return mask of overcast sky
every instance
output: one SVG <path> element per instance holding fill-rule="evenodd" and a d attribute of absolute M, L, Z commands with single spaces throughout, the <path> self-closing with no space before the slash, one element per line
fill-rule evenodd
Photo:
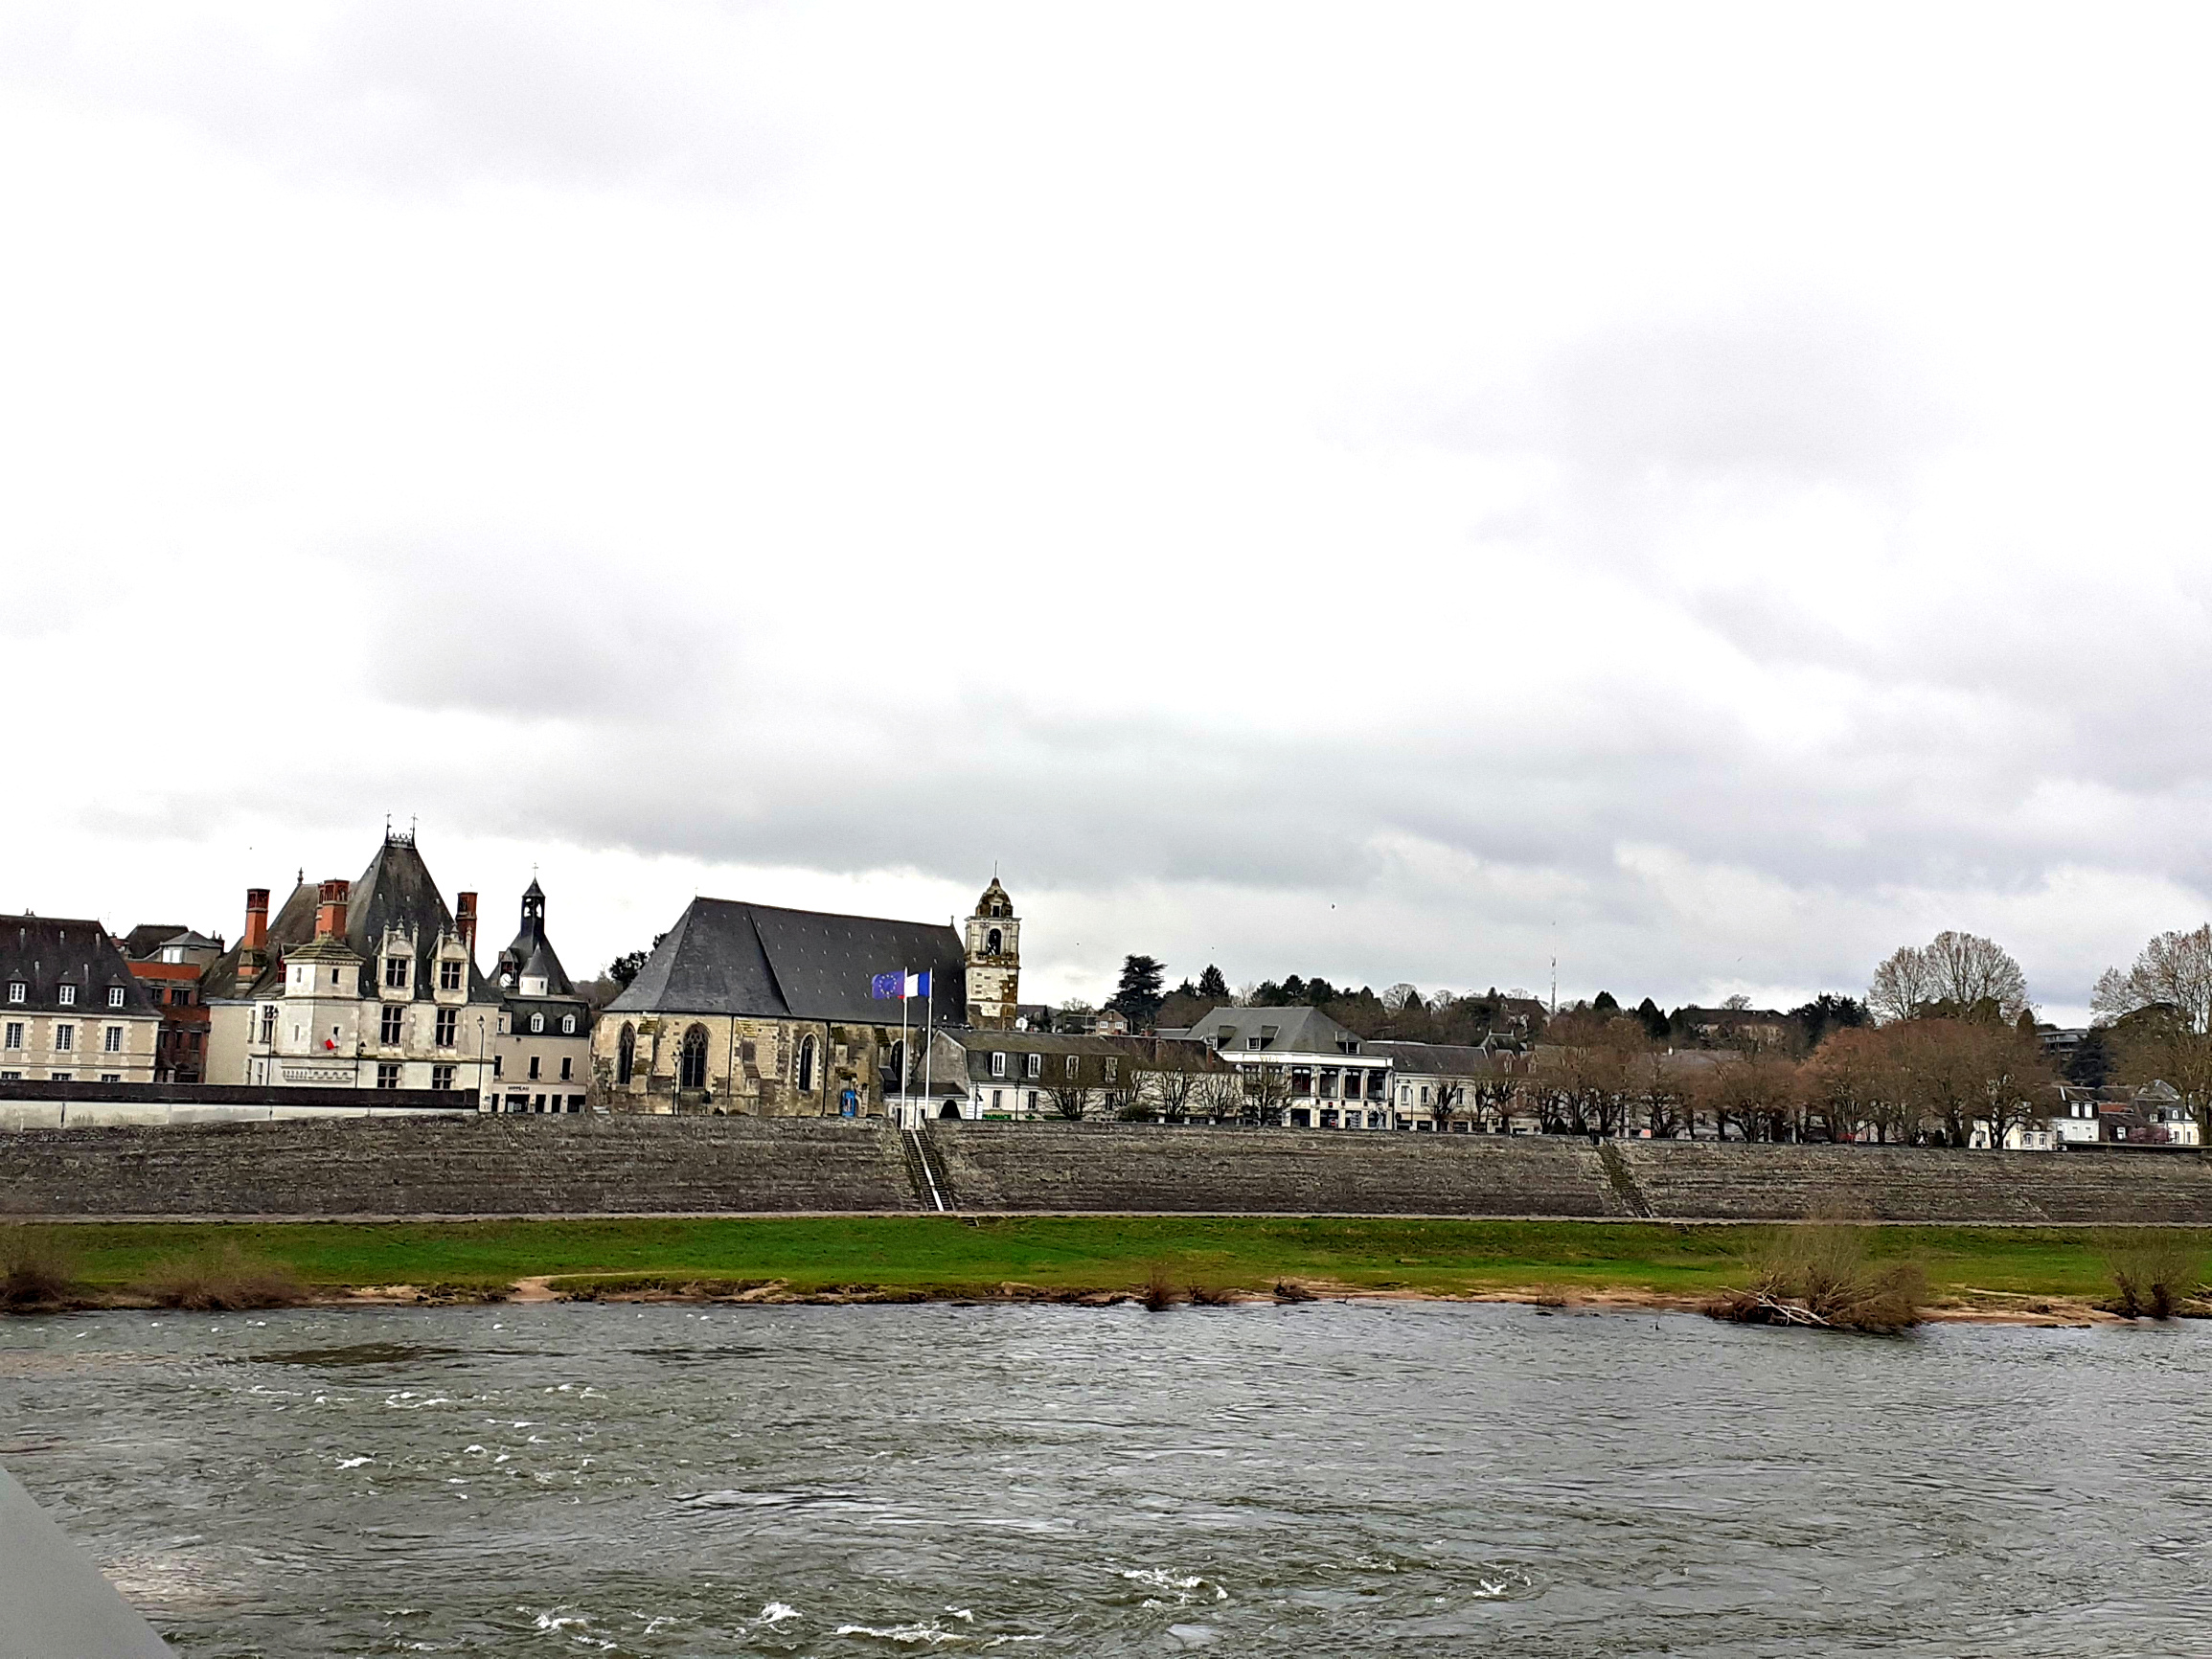
<path fill-rule="evenodd" d="M 482 890 L 494 948 L 536 864 L 557 945 L 579 975 L 667 926 L 694 894 L 928 918 L 969 909 L 996 864 L 1025 920 L 1025 997 L 1102 996 L 1129 950 L 1197 972 L 1535 990 L 1686 1001 L 1861 990 L 1881 955 L 1954 925 L 2011 946 L 2046 1015 L 2082 1016 L 2097 971 L 2212 911 L 2208 782 L 2207 45 L 2201 9 L 1119 6 L 174 5 L 0 11 L 0 649 L 8 705 L 0 906 L 238 933 L 243 888 L 361 871 L 389 813 L 410 822 L 445 892 Z"/>

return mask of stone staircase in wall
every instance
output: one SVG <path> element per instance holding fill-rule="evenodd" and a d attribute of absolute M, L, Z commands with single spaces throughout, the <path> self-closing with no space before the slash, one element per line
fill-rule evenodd
<path fill-rule="evenodd" d="M 931 1125 L 935 1145 L 965 1210 L 971 1212 L 1145 1212 L 1468 1216 L 1608 1218 L 1635 1214 L 1608 1178 L 1595 1148 L 1577 1140 L 1075 1123 L 939 1122 Z"/>
<path fill-rule="evenodd" d="M 1627 1141 L 1618 1143 L 1618 1156 L 1656 1217 L 1697 1220 L 1758 1220 L 1827 1217 L 1933 1223 L 2212 1223 L 2212 1161 L 2193 1155 L 2085 1152 L 2031 1153 L 1917 1148 L 1791 1146 Z"/>
<path fill-rule="evenodd" d="M 0 1136 L 0 1216 L 458 1216 L 915 1211 L 919 1207 L 895 1128 L 826 1120 L 497 1116 L 424 1121 L 285 1122 L 175 1127 L 33 1130 Z"/>

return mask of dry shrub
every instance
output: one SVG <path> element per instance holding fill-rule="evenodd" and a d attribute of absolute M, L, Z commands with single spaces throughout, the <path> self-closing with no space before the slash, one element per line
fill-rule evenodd
<path fill-rule="evenodd" d="M 50 1230 L 18 1225 L 8 1228 L 0 1239 L 0 1310 L 23 1312 L 64 1306 L 69 1299 L 75 1281 L 74 1261 L 62 1240 Z"/>
<path fill-rule="evenodd" d="M 2160 1320 L 2171 1318 L 2182 1301 L 2195 1294 L 2202 1280 L 2203 1251 L 2199 1242 L 2179 1235 L 2151 1232 L 2109 1236 L 2100 1254 L 2116 1291 L 2110 1309 L 2130 1319 L 2146 1315 Z"/>
<path fill-rule="evenodd" d="M 1151 1267 L 1147 1281 L 1137 1299 L 1151 1311 L 1164 1311 L 1174 1307 L 1178 1297 L 1165 1265 L 1156 1261 Z"/>
<path fill-rule="evenodd" d="M 1887 1334 L 1918 1325 L 1927 1294 L 1927 1271 L 1918 1261 L 1876 1261 L 1868 1259 L 1868 1228 L 1827 1221 L 1776 1229 L 1763 1239 L 1747 1259 L 1753 1281 L 1750 1287 L 1724 1291 L 1705 1306 L 1708 1316 L 1745 1323 L 1793 1325 Z"/>
<path fill-rule="evenodd" d="M 1318 1300 L 1313 1292 L 1293 1281 L 1285 1281 L 1276 1283 L 1272 1292 L 1278 1302 L 1289 1304 L 1310 1303 Z"/>
<path fill-rule="evenodd" d="M 1188 1289 L 1189 1300 L 1194 1306 L 1206 1307 L 1232 1306 L 1236 1299 L 1233 1291 L 1221 1286 L 1194 1284 Z"/>
<path fill-rule="evenodd" d="M 192 1256 L 164 1262 L 154 1269 L 144 1288 L 158 1306 L 194 1311 L 231 1311 L 296 1306 L 308 1299 L 308 1287 L 289 1267 L 250 1258 L 235 1242 L 202 1248 Z"/>

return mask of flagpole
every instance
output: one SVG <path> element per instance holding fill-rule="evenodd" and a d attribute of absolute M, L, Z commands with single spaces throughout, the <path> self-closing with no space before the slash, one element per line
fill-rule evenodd
<path fill-rule="evenodd" d="M 907 1085 L 909 1059 L 907 1050 L 908 1036 L 907 1000 L 904 968 L 901 968 L 900 989 L 901 1010 L 901 1035 L 900 1047 L 900 1085 L 901 1108 L 901 1121 L 903 1127 L 910 1111 L 910 1097 Z"/>
<path fill-rule="evenodd" d="M 924 1084 L 924 1096 L 925 1107 L 929 1106 L 932 1100 L 931 1085 L 931 1050 L 933 1046 L 933 1006 L 934 973 L 928 976 L 928 989 L 925 995 Z"/>

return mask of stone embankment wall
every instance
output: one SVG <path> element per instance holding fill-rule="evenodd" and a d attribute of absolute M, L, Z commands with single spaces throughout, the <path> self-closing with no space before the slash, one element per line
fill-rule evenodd
<path fill-rule="evenodd" d="M 285 1122 L 180 1127 L 26 1130 L 0 1137 L 0 1216 L 488 1216 L 910 1211 L 918 1208 L 895 1133 L 832 1120 L 660 1119 L 485 1115 L 455 1119 Z"/>
<path fill-rule="evenodd" d="M 195 1127 L 29 1129 L 0 1136 L 0 1216 L 476 1216 L 929 1211 L 924 1167 L 954 1209 L 970 1215 L 1109 1212 L 1389 1215 L 1705 1221 L 1795 1219 L 1831 1215 L 1889 1221 L 1981 1223 L 2212 1223 L 2212 1160 L 2193 1154 L 2006 1153 L 1943 1149 L 1585 1142 L 1570 1139 L 1197 1128 L 1109 1124 L 931 1124 L 922 1144 L 884 1125 L 818 1120 L 486 1116 L 453 1119 L 240 1124 Z"/>

